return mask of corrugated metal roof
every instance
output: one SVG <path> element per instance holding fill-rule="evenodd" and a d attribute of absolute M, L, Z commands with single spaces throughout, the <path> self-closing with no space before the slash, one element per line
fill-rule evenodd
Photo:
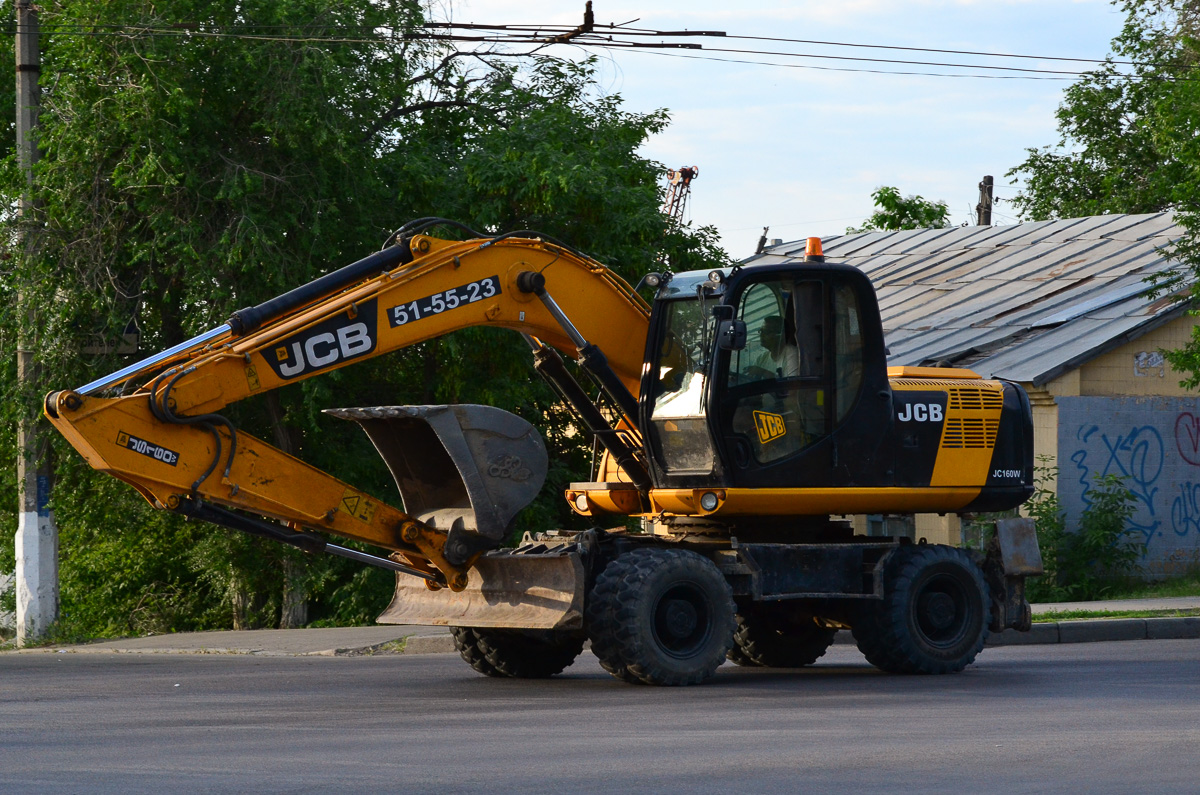
<path fill-rule="evenodd" d="M 892 365 L 918 365 L 945 362 L 970 367 L 986 377 L 1001 377 L 1039 385 L 1180 315 L 1181 305 L 1144 298 L 1145 278 L 1176 265 L 1162 253 L 1182 232 L 1169 213 L 1139 215 L 1110 215 L 993 227 L 967 227 L 831 236 L 822 240 L 827 259 L 860 267 L 876 285 Z M 744 261 L 748 264 L 770 264 L 803 259 L 804 240 L 782 243 Z"/>

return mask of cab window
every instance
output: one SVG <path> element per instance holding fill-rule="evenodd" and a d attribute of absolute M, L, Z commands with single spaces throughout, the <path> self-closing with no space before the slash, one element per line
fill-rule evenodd
<path fill-rule="evenodd" d="M 824 346 L 825 340 L 824 287 L 821 281 L 782 279 L 754 283 L 742 293 L 737 314 L 747 325 L 747 347 L 731 353 L 726 385 L 732 402 L 732 430 L 740 446 L 762 465 L 795 455 L 826 434 L 826 389 L 824 379 Z"/>
<path fill-rule="evenodd" d="M 848 415 L 856 403 L 863 384 L 863 338 L 857 294 L 849 284 L 840 284 L 834 290 L 834 321 L 835 359 L 836 423 L 840 424 Z"/>
<path fill-rule="evenodd" d="M 713 321 L 711 313 L 704 313 L 700 302 L 693 300 L 677 300 L 665 306 L 664 331 L 658 357 L 658 377 L 655 383 L 651 420 L 658 443 L 660 461 L 668 473 L 709 473 L 714 469 L 715 457 L 711 438 L 707 425 L 707 385 L 708 351 L 713 341 Z"/>

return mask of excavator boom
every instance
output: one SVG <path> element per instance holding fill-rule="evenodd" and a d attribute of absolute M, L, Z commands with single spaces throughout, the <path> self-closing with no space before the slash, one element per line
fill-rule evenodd
<path fill-rule="evenodd" d="M 502 542 L 513 515 L 538 493 L 546 467 L 535 465 L 523 482 L 520 505 L 479 525 L 476 520 L 499 487 L 484 484 L 477 472 L 488 470 L 486 443 L 453 459 L 473 469 L 477 494 L 459 499 L 458 525 L 473 541 L 447 556 L 446 542 L 456 522 L 393 507 L 237 429 L 218 413 L 230 403 L 474 325 L 507 328 L 526 335 L 538 350 L 549 345 L 577 357 L 581 340 L 602 346 L 616 388 L 637 395 L 650 308 L 624 281 L 600 264 L 564 246 L 533 238 L 505 237 L 457 242 L 419 235 L 278 298 L 234 314 L 229 323 L 170 350 L 77 389 L 52 393 L 45 404 L 48 418 L 92 466 L 129 483 L 155 506 L 195 514 L 199 504 L 244 510 L 286 523 L 294 534 L 316 529 L 401 553 L 408 564 L 458 591 L 466 583 L 466 570 L 482 550 Z M 475 407 L 459 418 L 505 440 L 505 449 L 532 431 L 528 426 L 499 429 L 488 407 Z M 380 445 L 380 417 L 354 416 Z M 453 447 L 455 431 L 446 425 L 426 441 Z M 394 472 L 403 462 L 380 447 Z M 402 437 L 420 443 L 419 431 L 408 428 Z M 538 300 L 550 285 L 554 300 Z"/>

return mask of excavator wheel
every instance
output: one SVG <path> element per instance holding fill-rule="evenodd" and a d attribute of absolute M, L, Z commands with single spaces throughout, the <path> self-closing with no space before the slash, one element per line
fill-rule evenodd
<path fill-rule="evenodd" d="M 958 672 L 974 661 L 984 644 L 988 633 L 989 591 L 979 567 L 966 551 L 948 546 L 923 544 L 898 548 L 885 566 L 884 600 L 863 607 L 853 626 L 853 634 L 860 650 L 873 665 L 887 672 L 917 674 L 938 674 Z"/>
<path fill-rule="evenodd" d="M 729 585 L 713 563 L 697 553 L 676 549 L 638 549 L 622 555 L 609 564 L 598 578 L 586 611 L 586 624 L 593 650 L 606 671 L 624 681 L 673 686 L 698 684 L 713 676 L 733 645 L 735 607 Z"/>
<path fill-rule="evenodd" d="M 455 646 L 464 660 L 476 671 L 487 676 L 530 679 L 547 678 L 562 672 L 582 651 L 584 641 L 582 637 L 546 630 L 517 630 L 459 627 L 452 627 L 451 631 Z"/>
<path fill-rule="evenodd" d="M 735 645 L 728 653 L 728 659 L 736 665 L 779 668 L 798 668 L 810 665 L 823 656 L 833 641 L 836 630 L 822 626 L 810 615 L 796 612 L 792 605 L 772 605 L 750 604 L 739 610 L 734 638 Z"/>
<path fill-rule="evenodd" d="M 619 648 L 616 637 L 618 629 L 616 610 L 620 580 L 615 577 L 607 577 L 600 576 L 589 596 L 585 617 L 585 625 L 591 644 L 591 650 L 598 659 L 602 668 L 615 678 L 628 683 L 640 683 L 639 678 L 629 672 L 627 666 L 620 656 Z"/>

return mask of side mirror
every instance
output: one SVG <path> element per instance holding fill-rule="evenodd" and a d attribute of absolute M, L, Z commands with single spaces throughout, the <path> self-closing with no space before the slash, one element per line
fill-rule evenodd
<path fill-rule="evenodd" d="M 745 321 L 739 319 L 719 320 L 717 331 L 717 343 L 719 348 L 723 350 L 741 350 L 746 347 L 747 339 L 747 327 Z"/>

